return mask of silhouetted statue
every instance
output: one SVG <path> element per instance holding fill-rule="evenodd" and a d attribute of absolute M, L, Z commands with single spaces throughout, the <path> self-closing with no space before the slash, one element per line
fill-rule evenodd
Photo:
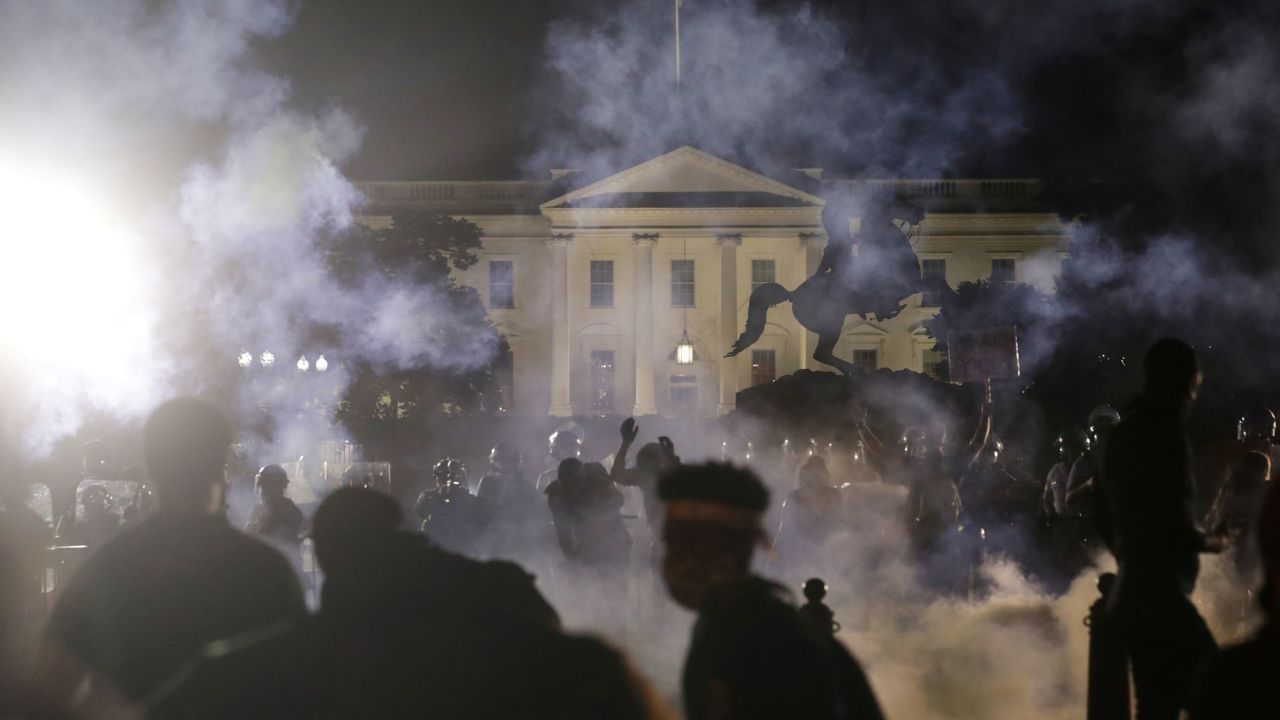
<path fill-rule="evenodd" d="M 905 306 L 902 301 L 922 289 L 919 264 L 908 238 L 893 221 L 900 219 L 917 226 L 925 215 L 920 208 L 900 202 L 871 203 L 865 210 L 856 243 L 858 255 L 853 254 L 855 242 L 848 229 L 852 210 L 847 200 L 832 198 L 825 206 L 821 217 L 829 239 L 817 271 L 792 292 L 777 283 L 765 283 L 751 292 L 746 328 L 726 356 L 731 358 L 749 348 L 763 334 L 768 308 L 790 300 L 796 321 L 820 337 L 813 353 L 814 360 L 833 366 L 846 375 L 852 374 L 856 366 L 835 356 L 833 350 L 838 341 L 846 316 L 856 313 L 865 319 L 873 313 L 879 321 L 895 317 Z"/>
<path fill-rule="evenodd" d="M 1226 541 L 1225 534 L 1206 535 L 1196 526 L 1193 511 L 1194 496 L 1186 421 L 1202 380 L 1194 350 L 1182 341 L 1168 337 L 1153 344 L 1143 361 L 1144 389 L 1125 418 L 1106 439 L 1100 486 L 1108 511 L 1112 547 L 1119 567 L 1117 587 L 1111 600 L 1112 615 L 1131 661 L 1139 720 L 1175 720 L 1186 700 L 1195 670 L 1217 644 L 1189 597 L 1198 578 L 1200 553 L 1222 551 Z"/>
<path fill-rule="evenodd" d="M 762 517 L 768 503 L 768 491 L 752 472 L 725 464 L 681 465 L 662 477 L 658 493 L 665 504 L 663 577 L 673 600 L 698 614 L 682 677 L 687 719 L 724 718 L 882 718 L 882 713 L 864 674 L 850 653 L 827 630 L 814 632 L 785 597 L 785 589 L 750 573 L 751 559 L 763 536 Z"/>
<path fill-rule="evenodd" d="M 193 398 L 168 401 L 153 412 L 143 431 L 147 470 L 154 483 L 160 506 L 154 514 L 119 532 L 80 567 L 64 587 L 49 622 L 47 654 L 68 694 L 88 676 L 94 677 L 93 689 L 113 687 L 133 702 L 158 693 L 176 670 L 210 643 L 277 625 L 303 622 L 306 610 L 299 582 L 280 553 L 230 527 L 222 513 L 225 489 L 224 468 L 232 437 L 228 421 L 214 408 Z"/>

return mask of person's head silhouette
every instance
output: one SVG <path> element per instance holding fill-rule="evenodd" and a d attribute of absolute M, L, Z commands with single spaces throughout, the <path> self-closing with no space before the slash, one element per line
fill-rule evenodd
<path fill-rule="evenodd" d="M 327 497 L 317 509 L 312 520 L 311 536 L 317 561 L 325 575 L 338 576 L 357 571 L 373 558 L 379 557 L 385 548 L 394 543 L 403 518 L 402 510 L 396 501 L 386 494 L 370 489 L 356 486 L 340 488 Z"/>
<path fill-rule="evenodd" d="M 1190 404 L 1196 400 L 1202 379 L 1195 351 L 1187 343 L 1175 338 L 1164 338 L 1154 343 L 1147 352 L 1143 360 L 1144 382 L 1144 390 L 1147 395 Z"/>
<path fill-rule="evenodd" d="M 754 548 L 764 537 L 762 518 L 768 502 L 768 491 L 756 475 L 749 470 L 722 463 L 677 466 L 661 478 L 658 489 L 659 495 L 666 505 L 663 533 L 664 544 L 663 575 L 673 599 L 685 607 L 695 610 L 701 609 L 709 593 L 719 587 L 732 585 L 748 577 Z"/>
<path fill-rule="evenodd" d="M 147 470 L 154 484 L 162 511 L 215 513 L 222 510 L 225 492 L 225 467 L 232 440 L 231 426 L 225 416 L 209 403 L 193 398 L 177 398 L 163 403 L 149 416 L 144 429 L 144 449 Z"/>

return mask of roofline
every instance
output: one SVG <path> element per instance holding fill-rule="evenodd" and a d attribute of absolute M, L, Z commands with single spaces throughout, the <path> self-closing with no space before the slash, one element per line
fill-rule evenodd
<path fill-rule="evenodd" d="M 816 196 L 688 145 L 684 145 L 667 153 L 630 167 L 589 184 L 542 203 L 539 208 L 546 210 L 572 201 L 623 177 L 636 174 L 647 168 L 664 163 L 680 155 L 693 154 L 723 168 L 751 179 L 784 190 L 781 194 L 797 198 L 819 207 L 825 206 L 825 200 Z"/>

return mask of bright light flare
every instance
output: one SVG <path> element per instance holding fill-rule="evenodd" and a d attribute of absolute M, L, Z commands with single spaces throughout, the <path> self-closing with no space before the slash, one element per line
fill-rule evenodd
<path fill-rule="evenodd" d="M 150 278 L 143 263 L 140 238 L 114 217 L 103 204 L 72 179 L 21 167 L 0 155 L 0 266 L 5 270 L 0 285 L 0 346 L 9 380 L 25 392 L 37 415 L 28 421 L 28 444 L 48 443 L 62 433 L 73 432 L 84 410 L 90 407 L 123 415 L 139 411 L 155 400 L 158 359 L 154 355 L 152 306 L 147 300 Z"/>

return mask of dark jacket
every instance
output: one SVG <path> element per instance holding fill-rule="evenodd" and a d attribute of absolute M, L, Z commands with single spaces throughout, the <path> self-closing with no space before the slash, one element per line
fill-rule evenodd
<path fill-rule="evenodd" d="M 1114 540 L 1113 549 L 1119 565 L 1122 585 L 1132 588 L 1157 588 L 1190 594 L 1200 570 L 1198 556 L 1205 548 L 1205 536 L 1196 526 L 1193 513 L 1194 487 L 1190 466 L 1190 449 L 1186 433 L 1184 408 L 1176 403 L 1144 396 L 1134 403 L 1130 413 L 1109 435 L 1103 461 L 1102 485 Z"/>
<path fill-rule="evenodd" d="M 883 717 L 868 682 L 851 654 L 831 636 L 820 636 L 804 625 L 794 607 L 782 597 L 783 589 L 774 584 L 753 576 L 733 589 L 716 593 L 698 615 L 683 675 L 683 692 L 688 720 L 700 720 L 723 712 L 734 719 L 779 718 L 878 720 Z"/>

